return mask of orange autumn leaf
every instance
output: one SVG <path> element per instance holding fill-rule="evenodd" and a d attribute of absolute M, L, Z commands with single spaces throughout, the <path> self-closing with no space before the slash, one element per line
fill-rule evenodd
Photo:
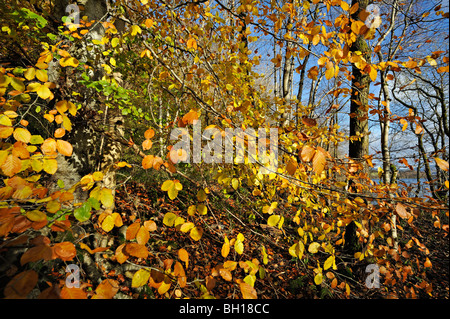
<path fill-rule="evenodd" d="M 52 139 L 53 138 L 48 138 L 42 143 L 41 148 L 42 152 L 47 155 L 52 155 L 56 153 L 57 148 L 57 144 L 56 140 Z"/>
<path fill-rule="evenodd" d="M 153 142 L 151 140 L 147 139 L 142 143 L 143 150 L 148 150 L 152 148 Z"/>
<path fill-rule="evenodd" d="M 131 240 L 135 239 L 138 232 L 140 228 L 141 227 L 139 222 L 136 222 L 127 227 L 127 228 L 125 236 L 126 240 Z"/>
<path fill-rule="evenodd" d="M 302 117 L 302 123 L 306 126 L 312 127 L 316 125 L 317 125 L 317 121 L 315 119 L 306 117 Z"/>
<path fill-rule="evenodd" d="M 296 170 L 298 166 L 297 162 L 296 161 L 291 159 L 286 166 L 286 171 L 287 171 L 289 175 L 294 175 Z"/>
<path fill-rule="evenodd" d="M 153 166 L 154 156 L 152 155 L 147 155 L 143 158 L 142 162 L 142 166 L 144 169 L 148 169 L 152 167 Z"/>
<path fill-rule="evenodd" d="M 186 44 L 187 44 L 187 48 L 189 49 L 193 48 L 191 49 L 197 50 L 197 43 L 195 39 L 193 38 L 189 38 Z"/>
<path fill-rule="evenodd" d="M 184 249 L 182 248 L 178 250 L 178 256 L 181 261 L 185 262 L 186 268 L 188 267 L 189 263 L 189 255 L 187 251 Z"/>
<path fill-rule="evenodd" d="M 254 287 L 253 287 L 247 283 L 243 282 L 240 283 L 240 288 L 242 295 L 243 298 L 246 299 L 257 299 L 257 293 Z"/>
<path fill-rule="evenodd" d="M 116 261 L 122 264 L 128 259 L 128 255 L 125 254 L 123 250 L 125 246 L 125 244 L 121 244 L 116 250 L 115 253 L 115 257 Z"/>
<path fill-rule="evenodd" d="M 18 173 L 21 169 L 22 167 L 22 161 L 17 157 L 12 154 L 11 154 L 7 156 L 5 161 L 4 162 L 1 166 L 1 168 L 3 172 L 6 176 L 11 177 Z"/>
<path fill-rule="evenodd" d="M 59 153 L 65 156 L 71 156 L 73 151 L 73 147 L 72 146 L 69 142 L 62 140 L 57 140 L 56 142 L 56 146 Z"/>
<path fill-rule="evenodd" d="M 38 245 L 36 246 L 28 249 L 21 257 L 20 261 L 21 265 L 24 265 L 29 262 L 34 262 L 42 259 L 45 260 L 51 260 L 52 258 L 52 249 L 47 245 Z"/>
<path fill-rule="evenodd" d="M 68 261 L 73 260 L 74 257 L 75 259 L 76 253 L 76 249 L 74 244 L 70 242 L 60 242 L 62 243 L 58 243 L 53 246 L 53 250 L 57 257 L 58 258 L 64 261 Z"/>
<path fill-rule="evenodd" d="M 64 136 L 65 134 L 65 129 L 61 128 L 57 128 L 59 129 L 55 130 L 54 136 L 57 138 L 60 138 Z"/>
<path fill-rule="evenodd" d="M 302 160 L 302 161 L 306 162 L 310 162 L 313 158 L 315 153 L 315 149 L 307 145 L 303 147 L 301 151 L 300 156 Z"/>
<path fill-rule="evenodd" d="M 180 288 L 184 288 L 186 286 L 187 282 L 187 278 L 183 267 L 181 263 L 177 261 L 175 264 L 174 269 L 174 274 L 178 279 L 178 283 L 180 287 Z"/>
<path fill-rule="evenodd" d="M 9 299 L 12 298 L 16 299 L 19 298 L 25 298 L 32 290 L 38 282 L 38 274 L 33 270 L 28 270 L 21 272 L 13 277 L 8 283 L 4 289 L 3 293 L 5 297 Z"/>
<path fill-rule="evenodd" d="M 147 258 L 149 253 L 146 247 L 143 245 L 136 243 L 129 243 L 125 245 L 124 249 L 127 254 L 134 257 L 146 259 Z"/>
<path fill-rule="evenodd" d="M 79 288 L 69 288 L 65 286 L 65 287 L 62 288 L 61 291 L 60 295 L 62 299 L 87 299 L 87 294 L 83 289 Z"/>
<path fill-rule="evenodd" d="M 95 295 L 91 298 L 94 299 L 111 299 L 115 296 L 119 289 L 119 286 L 117 281 L 110 279 L 104 279 L 97 287 L 95 291 Z"/>
<path fill-rule="evenodd" d="M 326 163 L 326 158 L 325 154 L 321 151 L 317 150 L 315 153 L 312 162 L 313 160 L 313 168 L 316 173 L 316 174 L 320 174 L 324 170 Z"/>
<path fill-rule="evenodd" d="M 136 239 L 137 243 L 141 245 L 145 245 L 148 241 L 150 237 L 149 232 L 144 226 L 141 226 L 139 229 L 138 234 L 137 232 Z"/>
<path fill-rule="evenodd" d="M 189 112 L 182 117 L 182 122 L 184 125 L 189 124 L 194 124 L 192 123 L 196 120 L 198 120 L 199 116 L 197 112 L 193 110 L 190 110 Z"/>
<path fill-rule="evenodd" d="M 27 129 L 21 128 L 20 127 L 15 129 L 13 135 L 16 140 L 25 143 L 29 143 L 31 139 L 31 134 Z"/>
<path fill-rule="evenodd" d="M 91 254 L 97 253 L 98 252 L 102 252 L 107 250 L 111 247 L 98 247 L 94 249 L 92 249 L 87 245 L 83 243 L 80 243 L 80 248 L 85 250 L 89 252 Z"/>
<path fill-rule="evenodd" d="M 155 134 L 155 131 L 151 128 L 147 129 L 144 133 L 145 140 L 146 138 L 147 140 L 152 138 Z"/>
<path fill-rule="evenodd" d="M 144 225 L 145 229 L 147 229 L 147 231 L 151 232 L 156 231 L 157 227 L 156 223 L 152 220 L 147 220 L 149 221 L 145 221 L 143 225 Z"/>

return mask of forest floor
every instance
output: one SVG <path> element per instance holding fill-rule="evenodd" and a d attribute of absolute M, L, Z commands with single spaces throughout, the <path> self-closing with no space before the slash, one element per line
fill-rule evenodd
<path fill-rule="evenodd" d="M 197 279 L 203 284 L 205 279 L 217 265 L 226 261 L 221 255 L 224 233 L 231 239 L 242 233 L 245 237 L 245 249 L 243 255 L 238 255 L 232 250 L 227 260 L 250 260 L 255 258 L 261 261 L 261 243 L 265 246 L 270 262 L 264 266 L 266 272 L 264 280 L 257 279 L 255 286 L 260 299 L 334 298 L 335 299 L 348 298 L 369 299 L 374 298 L 404 298 L 404 293 L 398 288 L 398 294 L 385 292 L 382 281 L 380 289 L 367 289 L 365 283 L 367 262 L 355 263 L 353 256 L 348 256 L 346 266 L 347 273 L 343 272 L 341 279 L 350 285 L 350 294 L 345 294 L 346 286 L 340 285 L 332 289 L 325 281 L 319 287 L 311 283 L 312 271 L 290 256 L 287 248 L 291 245 L 289 237 L 275 232 L 257 223 L 252 224 L 238 216 L 234 217 L 219 208 L 202 217 L 202 226 L 205 231 L 200 241 L 196 242 L 185 233 L 163 225 L 162 221 L 165 213 L 170 212 L 186 216 L 186 205 L 182 197 L 171 201 L 157 186 L 151 187 L 147 185 L 128 182 L 116 191 L 116 212 L 121 213 L 123 220 L 133 221 L 137 219 L 154 219 L 159 229 L 153 233 L 154 239 L 151 247 L 157 255 L 164 255 L 168 258 L 175 256 L 178 249 L 183 248 L 190 254 L 190 263 L 186 271 L 189 283 Z M 432 298 L 449 299 L 449 238 L 442 229 L 436 229 L 431 218 L 422 217 L 420 234 L 415 233 L 430 251 L 429 257 L 433 267 L 426 269 L 427 281 L 433 285 Z M 218 276 L 214 286 L 210 293 L 216 298 L 240 298 L 239 286 L 233 281 L 226 281 Z M 196 298 L 202 297 L 200 289 L 194 285 L 189 285 L 183 289 L 183 297 Z M 156 298 L 166 298 L 158 294 L 146 295 L 139 294 L 125 286 L 121 291 L 133 297 Z M 232 279 L 245 277 L 244 271 L 240 274 L 236 268 Z M 417 291 L 417 298 L 431 298 L 425 292 Z M 410 236 L 406 232 L 399 232 L 399 236 Z M 231 208 L 234 200 L 228 200 Z M 346 256 L 342 253 L 341 257 L 345 260 Z"/>

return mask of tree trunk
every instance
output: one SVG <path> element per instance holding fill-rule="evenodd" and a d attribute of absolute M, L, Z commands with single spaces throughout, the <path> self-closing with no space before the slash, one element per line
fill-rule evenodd
<path fill-rule="evenodd" d="M 67 139 L 73 146 L 72 157 L 58 156 L 58 169 L 52 178 L 55 181 L 60 179 L 64 182 L 66 190 L 71 188 L 85 175 L 99 170 L 103 171 L 104 177 L 102 186 L 113 189 L 115 188 L 115 173 L 112 164 L 120 159 L 122 145 L 106 136 L 102 132 L 108 132 L 114 135 L 123 135 L 123 117 L 113 109 L 107 109 L 98 99 L 96 90 L 92 88 L 79 88 L 84 98 L 81 102 L 82 108 L 78 112 L 76 117 L 72 119 L 73 127 L 67 135 Z M 69 50 L 72 56 L 82 62 L 99 61 L 86 72 L 91 80 L 98 81 L 105 74 L 101 66 L 102 56 L 101 48 L 96 47 L 87 51 L 87 46 L 91 44 L 91 40 L 100 40 L 106 34 L 102 24 L 98 23 L 93 26 L 82 41 L 73 42 Z M 79 0 L 79 18 L 86 15 L 89 20 L 106 21 L 108 7 L 106 0 Z M 62 81 L 70 82 L 74 87 L 77 79 L 60 79 L 63 73 L 58 61 L 52 61 L 48 67 L 49 80 L 58 85 Z M 60 0 L 55 2 L 54 16 L 57 21 L 61 21 L 62 16 L 69 16 L 68 6 L 70 2 L 66 0 Z M 78 189 L 74 194 L 76 202 L 84 202 L 89 195 Z M 61 99 L 70 99 L 70 97 L 61 96 Z M 55 96 L 62 95 L 56 92 Z"/>
<path fill-rule="evenodd" d="M 368 110 L 368 98 L 370 86 L 370 79 L 369 74 L 363 72 L 354 64 L 352 68 L 351 101 L 350 106 L 350 133 L 351 139 L 349 143 L 349 157 L 356 162 L 360 162 L 363 166 L 363 172 L 368 173 L 368 169 L 363 157 L 368 154 L 369 149 Z M 356 224 L 352 221 L 346 226 L 345 243 L 346 250 L 350 253 L 356 252 L 358 248 L 358 239 L 356 235 Z M 351 44 L 350 51 L 352 53 L 358 51 L 362 53 L 362 56 L 369 65 L 371 62 L 371 50 L 363 36 L 358 35 L 355 42 Z M 351 18 L 356 21 L 359 20 L 358 14 L 368 6 L 370 0 L 352 0 L 352 6 L 358 4 L 358 10 L 351 15 Z M 356 188 L 350 179 L 348 189 L 357 192 Z"/>

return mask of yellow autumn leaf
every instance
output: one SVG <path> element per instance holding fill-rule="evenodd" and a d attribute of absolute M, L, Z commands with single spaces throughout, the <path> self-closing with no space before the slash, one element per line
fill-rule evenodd
<path fill-rule="evenodd" d="M 437 166 L 438 164 L 439 168 L 445 171 L 448 171 L 449 169 L 449 163 L 446 161 L 440 158 L 436 157 L 433 158 L 435 159 Z"/>
<path fill-rule="evenodd" d="M 188 211 L 188 215 L 190 216 L 194 216 L 196 212 L 196 207 L 195 205 L 191 205 L 190 207 L 189 205 Z"/>
<path fill-rule="evenodd" d="M 103 188 L 100 192 L 100 197 L 99 199 L 103 205 L 107 208 L 112 208 L 114 205 L 114 197 L 112 194 L 112 190 L 107 188 Z"/>
<path fill-rule="evenodd" d="M 203 232 L 203 229 L 200 227 L 195 227 L 191 229 L 190 233 L 190 237 L 196 241 L 200 240 L 202 236 Z"/>
<path fill-rule="evenodd" d="M 53 175 L 57 170 L 57 163 L 56 159 L 48 158 L 44 158 L 43 161 L 43 168 L 46 173 Z"/>
<path fill-rule="evenodd" d="M 237 190 L 239 186 L 239 180 L 237 178 L 233 178 L 231 182 L 232 186 L 234 190 Z"/>
<path fill-rule="evenodd" d="M 46 220 L 47 216 L 46 214 L 38 210 L 31 210 L 33 211 L 29 211 L 26 213 L 26 217 L 30 220 L 36 222 L 40 222 Z"/>
<path fill-rule="evenodd" d="M 294 257 L 298 257 L 300 259 L 302 258 L 304 250 L 304 245 L 302 241 L 300 241 L 296 243 L 289 248 L 289 254 Z"/>
<path fill-rule="evenodd" d="M 316 285 L 320 285 L 321 284 L 323 280 L 323 276 L 321 272 L 319 272 L 314 278 L 314 282 Z"/>
<path fill-rule="evenodd" d="M 16 128 L 14 131 L 13 135 L 16 140 L 25 143 L 29 143 L 31 139 L 31 134 L 27 129 L 21 128 Z"/>
<path fill-rule="evenodd" d="M 103 220 L 101 226 L 104 231 L 107 232 L 111 231 L 114 228 L 115 224 L 114 217 L 113 219 L 112 215 L 107 215 Z"/>
<path fill-rule="evenodd" d="M 136 36 L 139 32 L 139 35 L 142 31 L 141 28 L 137 25 L 133 25 L 131 28 L 131 34 L 132 36 Z"/>
<path fill-rule="evenodd" d="M 55 105 L 56 110 L 61 114 L 64 114 L 68 109 L 68 105 L 69 107 L 68 101 L 64 100 L 58 101 Z"/>
<path fill-rule="evenodd" d="M 135 288 L 141 287 L 147 283 L 150 277 L 150 272 L 144 269 L 140 269 L 133 275 L 132 282 L 132 287 Z"/>
<path fill-rule="evenodd" d="M 277 225 L 280 220 L 281 216 L 279 215 L 272 215 L 268 218 L 267 223 L 268 225 L 274 227 Z"/>
<path fill-rule="evenodd" d="M 168 195 L 171 200 L 175 199 L 177 196 L 179 190 L 182 190 L 182 185 L 179 181 L 175 180 L 167 180 L 162 184 L 161 189 L 161 190 L 169 192 L 168 193 Z"/>
<path fill-rule="evenodd" d="M 35 90 L 39 97 L 45 100 L 53 96 L 53 95 L 50 90 L 47 86 L 43 84 L 44 85 L 39 85 Z"/>
<path fill-rule="evenodd" d="M 61 206 L 61 205 L 58 201 L 54 200 L 50 201 L 49 201 L 46 206 L 47 211 L 54 214 L 55 213 L 60 210 Z"/>
<path fill-rule="evenodd" d="M 36 74 L 36 69 L 32 68 L 28 68 L 24 73 L 24 77 L 29 81 L 33 80 Z"/>
<path fill-rule="evenodd" d="M 225 241 L 222 247 L 221 252 L 222 257 L 226 258 L 228 256 L 230 249 L 230 244 L 228 239 L 226 235 L 225 237 Z"/>
<path fill-rule="evenodd" d="M 165 214 L 163 220 L 163 224 L 169 227 L 171 227 L 173 226 L 175 221 L 178 216 L 176 214 L 169 212 Z"/>
<path fill-rule="evenodd" d="M 63 67 L 71 66 L 73 67 L 77 67 L 79 65 L 79 61 L 76 58 L 72 57 L 68 56 L 70 57 L 65 57 L 59 60 L 60 65 Z"/>
<path fill-rule="evenodd" d="M 207 196 L 204 190 L 200 190 L 198 191 L 196 196 L 197 196 L 198 201 L 202 202 L 206 200 Z"/>
<path fill-rule="evenodd" d="M 8 126 L 12 126 L 12 122 L 10 118 L 7 116 L 3 114 L 1 114 L 0 117 L 0 125 Z"/>
<path fill-rule="evenodd" d="M 119 45 L 120 42 L 119 38 L 114 38 L 111 40 L 111 44 L 113 48 L 114 48 Z"/>
<path fill-rule="evenodd" d="M 369 75 L 370 78 L 373 82 L 376 81 L 377 77 L 377 71 L 374 66 L 370 66 L 370 70 Z"/>
<path fill-rule="evenodd" d="M 102 172 L 96 171 L 98 172 L 94 172 L 92 175 L 93 180 L 95 181 L 99 181 L 103 180 L 104 174 Z"/>
<path fill-rule="evenodd" d="M 244 250 L 244 246 L 242 241 L 238 240 L 236 240 L 234 246 L 235 251 L 239 254 L 242 254 Z"/>
<path fill-rule="evenodd" d="M 43 70 L 41 69 L 36 71 L 35 75 L 38 80 L 42 82 L 46 82 L 48 81 L 48 77 L 47 70 Z"/>
<path fill-rule="evenodd" d="M 185 233 L 186 233 L 191 230 L 191 229 L 195 227 L 195 224 L 191 222 L 187 222 L 187 223 L 182 224 L 180 228 L 180 231 L 184 232 Z"/>
<path fill-rule="evenodd" d="M 335 257 L 333 256 L 331 256 L 327 258 L 324 263 L 324 270 L 326 270 L 333 266 L 335 259 Z"/>
<path fill-rule="evenodd" d="M 207 207 L 205 205 L 201 204 L 198 204 L 196 210 L 197 208 L 197 213 L 200 215 L 206 215 L 207 213 Z"/>
<path fill-rule="evenodd" d="M 335 69 L 334 66 L 330 66 L 332 67 L 327 68 L 325 72 L 325 76 L 327 80 L 329 80 L 334 77 L 335 73 Z"/>
<path fill-rule="evenodd" d="M 308 248 L 308 252 L 309 252 L 313 254 L 317 253 L 320 247 L 320 244 L 316 242 L 314 242 L 310 244 Z"/>
<path fill-rule="evenodd" d="M 13 87 L 16 90 L 22 92 L 25 90 L 25 86 L 22 80 L 21 80 L 17 78 L 11 78 L 10 83 Z"/>
<path fill-rule="evenodd" d="M 170 288 L 171 284 L 171 281 L 165 282 L 167 281 L 163 281 L 159 287 L 158 289 L 158 293 L 161 295 L 165 294 Z"/>
<path fill-rule="evenodd" d="M 408 125 L 408 121 L 404 119 L 400 119 L 400 123 L 404 126 L 402 126 L 402 131 L 405 131 Z"/>
<path fill-rule="evenodd" d="M 72 129 L 72 124 L 69 118 L 64 114 L 63 116 L 62 114 L 62 127 L 68 131 L 71 131 Z"/>

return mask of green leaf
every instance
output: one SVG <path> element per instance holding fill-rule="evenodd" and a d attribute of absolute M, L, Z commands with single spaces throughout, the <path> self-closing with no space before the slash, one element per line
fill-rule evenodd
<path fill-rule="evenodd" d="M 83 222 L 89 220 L 91 216 L 91 208 L 89 204 L 87 206 L 86 203 L 80 207 L 74 210 L 74 216 L 78 221 Z"/>
<path fill-rule="evenodd" d="M 57 184 L 59 188 L 63 189 L 65 186 L 64 180 L 63 182 L 61 179 L 58 179 Z"/>
<path fill-rule="evenodd" d="M 95 210 L 99 210 L 100 208 L 100 203 L 96 198 L 92 197 L 90 197 L 87 201 L 86 203 L 90 205 L 90 207 L 94 208 Z"/>
<path fill-rule="evenodd" d="M 31 144 L 42 144 L 44 141 L 44 139 L 39 135 L 32 135 L 30 141 Z"/>

